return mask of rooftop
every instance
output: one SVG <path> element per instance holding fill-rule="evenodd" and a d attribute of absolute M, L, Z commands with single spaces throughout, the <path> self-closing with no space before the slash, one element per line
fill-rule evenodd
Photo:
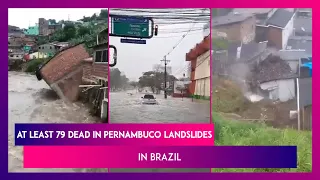
<path fill-rule="evenodd" d="M 302 17 L 296 17 L 294 20 L 295 36 L 312 36 L 312 18 Z"/>
<path fill-rule="evenodd" d="M 296 37 L 290 37 L 287 44 L 287 50 L 305 50 L 305 53 L 308 55 L 312 55 L 312 38 L 310 37 L 298 37 L 294 36 Z"/>
<path fill-rule="evenodd" d="M 272 17 L 271 17 L 266 21 L 266 25 L 271 25 L 283 28 L 287 25 L 291 18 L 293 17 L 294 13 L 284 9 L 277 9 L 275 13 L 274 13 Z"/>
<path fill-rule="evenodd" d="M 219 26 L 230 24 L 241 22 L 246 20 L 252 17 L 254 17 L 250 14 L 240 14 L 229 13 L 229 14 L 225 16 L 221 16 L 213 17 L 212 20 L 211 24 L 212 28 Z"/>
<path fill-rule="evenodd" d="M 249 61 L 259 55 L 266 50 L 266 48 L 267 42 L 258 43 L 254 42 L 251 42 L 247 44 L 242 44 L 239 61 Z M 228 46 L 228 52 L 229 60 L 233 60 L 237 59 L 237 48 L 241 46 L 241 42 L 237 42 L 239 43 L 230 43 Z"/>
<path fill-rule="evenodd" d="M 235 8 L 234 7 L 233 12 L 237 12 L 241 14 L 255 14 L 253 15 L 258 14 L 262 14 L 271 12 L 274 8 Z"/>

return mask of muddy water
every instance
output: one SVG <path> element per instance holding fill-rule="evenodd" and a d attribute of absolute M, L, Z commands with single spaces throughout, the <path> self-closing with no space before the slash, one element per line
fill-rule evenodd
<path fill-rule="evenodd" d="M 110 123 L 162 123 L 166 124 L 175 123 L 210 123 L 210 106 L 209 101 L 192 100 L 188 98 L 173 98 L 169 96 L 165 100 L 163 94 L 154 95 L 158 103 L 157 105 L 146 105 L 141 103 L 141 97 L 144 96 L 144 93 L 140 93 L 134 90 L 123 92 L 110 92 Z M 185 169 L 177 168 L 120 168 L 118 169 L 114 168 L 110 168 L 110 172 L 206 172 L 210 172 L 210 168 L 189 168 Z"/>
<path fill-rule="evenodd" d="M 38 81 L 35 76 L 19 72 L 15 72 L 9 71 L 9 101 L 8 105 L 9 109 L 8 137 L 9 165 L 8 163 L 9 172 L 106 172 L 108 169 L 29 169 L 23 168 L 23 154 L 22 147 L 14 147 L 14 124 L 17 123 L 88 123 L 97 122 L 98 119 L 90 116 L 87 108 L 82 103 L 67 104 L 60 100 L 44 81 Z"/>

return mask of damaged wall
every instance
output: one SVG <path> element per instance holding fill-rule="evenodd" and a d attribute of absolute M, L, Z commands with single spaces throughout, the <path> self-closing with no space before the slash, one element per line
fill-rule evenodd
<path fill-rule="evenodd" d="M 48 63 L 44 65 L 40 72 L 43 78 L 50 87 L 58 94 L 61 99 L 67 99 L 70 101 L 76 101 L 79 94 L 79 86 L 82 82 L 83 69 L 82 64 L 83 66 L 83 60 L 89 58 L 89 55 L 86 50 L 83 44 L 78 44 L 80 45 L 72 46 L 56 54 Z"/>

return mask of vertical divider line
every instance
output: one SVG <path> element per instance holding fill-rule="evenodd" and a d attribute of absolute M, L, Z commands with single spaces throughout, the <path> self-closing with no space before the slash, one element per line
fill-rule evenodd
<path fill-rule="evenodd" d="M 109 49 L 110 41 L 110 35 L 109 37 L 110 30 L 109 26 L 110 22 L 110 8 L 108 8 L 108 15 L 107 19 L 108 19 L 107 25 L 108 31 L 108 73 L 107 71 L 108 75 L 108 85 L 107 90 L 108 96 L 107 94 L 108 98 L 108 108 L 107 112 L 108 112 L 107 124 L 111 123 L 110 122 L 110 68 L 109 64 L 110 60 L 110 47 Z M 107 172 L 110 173 L 110 168 L 107 168 Z"/>
<path fill-rule="evenodd" d="M 209 34 L 210 50 L 210 124 L 213 123 L 212 110 L 212 104 L 213 102 L 212 103 L 213 96 L 212 98 L 213 94 L 212 81 L 213 76 L 212 78 L 213 68 L 213 58 L 212 54 L 213 56 L 212 47 L 212 10 L 210 7 L 210 17 L 209 30 Z M 212 168 L 210 168 L 210 173 L 214 173 L 212 171 Z M 214 146 L 214 141 L 213 144 Z"/>

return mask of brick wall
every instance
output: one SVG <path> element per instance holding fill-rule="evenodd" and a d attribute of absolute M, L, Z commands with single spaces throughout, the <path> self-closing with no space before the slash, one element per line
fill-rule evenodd
<path fill-rule="evenodd" d="M 89 58 L 89 55 L 83 45 L 79 45 L 72 47 L 63 51 L 59 53 L 50 60 L 41 70 L 41 74 L 48 84 L 50 84 L 64 77 L 65 76 L 78 68 L 78 66 L 82 65 L 83 60 Z"/>
<path fill-rule="evenodd" d="M 59 89 L 55 88 L 52 88 L 57 91 L 55 92 L 60 91 L 63 95 L 61 96 L 73 102 L 77 100 L 78 100 L 79 94 L 80 94 L 80 90 L 79 85 L 83 84 L 82 83 L 82 75 L 83 73 L 81 65 L 77 70 L 71 73 L 67 76 L 62 79 L 56 84 Z"/>
<path fill-rule="evenodd" d="M 92 68 L 92 75 L 96 77 L 98 77 L 104 79 L 108 79 L 108 73 L 109 65 L 107 63 L 101 64 L 93 63 Z"/>
<path fill-rule="evenodd" d="M 268 45 L 276 47 L 278 49 L 282 49 L 282 31 L 281 29 L 269 26 L 268 29 L 268 36 L 267 34 L 268 40 Z"/>
<path fill-rule="evenodd" d="M 83 78 L 87 79 L 91 79 L 92 73 L 92 65 L 93 61 L 91 60 L 85 60 L 83 63 Z"/>

